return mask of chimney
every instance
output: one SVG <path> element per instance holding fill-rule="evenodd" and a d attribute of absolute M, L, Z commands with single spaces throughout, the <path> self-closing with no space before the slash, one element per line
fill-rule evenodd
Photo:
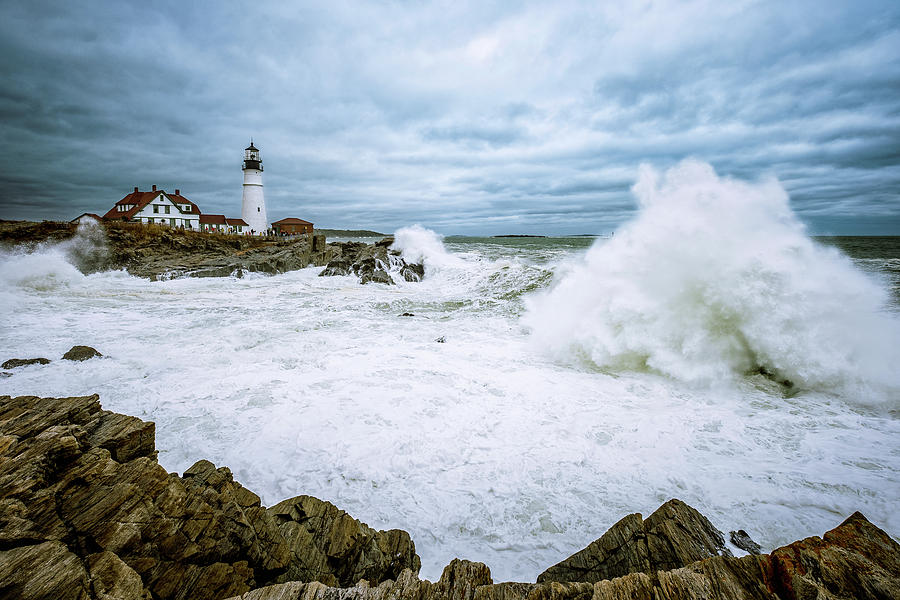
<path fill-rule="evenodd" d="M 152 191 L 157 191 L 157 187 L 154 183 L 154 185 L 152 185 Z"/>
<path fill-rule="evenodd" d="M 134 189 L 134 193 L 138 193 L 139 191 L 139 190 L 138 186 L 135 186 Z"/>
<path fill-rule="evenodd" d="M 175 194 L 176 196 L 180 195 L 180 189 L 175 188 L 177 189 L 175 189 Z"/>

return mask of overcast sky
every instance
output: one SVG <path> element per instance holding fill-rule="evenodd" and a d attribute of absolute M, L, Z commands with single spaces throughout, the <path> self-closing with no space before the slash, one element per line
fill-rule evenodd
<path fill-rule="evenodd" d="M 340 2 L 40 1 L 0 2 L 0 130 L 7 155 L 0 168 L 0 219 L 70 219 L 83 212 L 104 212 L 136 186 L 179 189 L 205 212 L 240 216 L 243 150 L 252 136 L 261 151 L 270 219 L 297 216 L 323 227 L 392 229 L 417 222 L 444 233 L 605 233 L 615 228 L 637 210 L 630 190 L 641 162 L 665 168 L 689 156 L 710 162 L 720 174 L 752 179 L 775 174 L 790 193 L 793 207 L 814 233 L 900 233 L 900 2 L 755 2 L 714 0 L 695 2 Z"/>

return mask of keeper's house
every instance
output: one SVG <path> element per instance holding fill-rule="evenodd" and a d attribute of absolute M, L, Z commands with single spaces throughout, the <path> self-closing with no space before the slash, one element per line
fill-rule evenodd
<path fill-rule="evenodd" d="M 181 195 L 179 189 L 175 190 L 174 194 L 167 193 L 163 190 L 157 190 L 157 186 L 153 185 L 151 191 L 141 191 L 136 186 L 132 192 L 116 203 L 113 208 L 103 216 L 104 220 L 166 225 L 199 231 L 201 214 L 200 209 L 193 203 Z"/>
<path fill-rule="evenodd" d="M 313 233 L 313 223 L 297 218 L 286 218 L 272 223 L 272 227 L 278 236 L 285 236 L 309 233 Z"/>

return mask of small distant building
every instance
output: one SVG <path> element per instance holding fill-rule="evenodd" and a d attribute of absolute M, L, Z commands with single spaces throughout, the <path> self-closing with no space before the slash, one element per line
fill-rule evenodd
<path fill-rule="evenodd" d="M 91 220 L 99 222 L 103 220 L 100 216 L 93 213 L 83 213 L 69 222 L 76 223 L 80 224 L 83 220 L 91 221 Z"/>
<path fill-rule="evenodd" d="M 201 231 L 208 232 L 226 233 L 244 235 L 249 235 L 249 229 L 247 223 L 242 219 L 232 218 L 228 218 L 223 215 L 209 214 L 202 214 L 199 220 Z"/>
<path fill-rule="evenodd" d="M 180 194 L 180 190 L 176 189 L 174 194 L 169 194 L 153 185 L 151 191 L 141 191 L 136 186 L 132 192 L 119 201 L 102 218 L 107 221 L 118 221 L 166 225 L 188 229 L 199 230 L 201 213 L 199 207 Z"/>
<path fill-rule="evenodd" d="M 202 214 L 199 219 L 199 223 L 201 231 L 208 232 L 214 232 L 225 233 L 227 228 L 227 221 L 225 215 L 207 214 Z"/>
<path fill-rule="evenodd" d="M 226 223 L 229 229 L 229 233 L 240 234 L 249 234 L 249 228 L 247 223 L 243 219 L 231 218 L 226 218 Z"/>
<path fill-rule="evenodd" d="M 271 224 L 277 236 L 288 235 L 293 235 L 309 233 L 313 233 L 313 223 L 297 218 L 286 218 Z"/>

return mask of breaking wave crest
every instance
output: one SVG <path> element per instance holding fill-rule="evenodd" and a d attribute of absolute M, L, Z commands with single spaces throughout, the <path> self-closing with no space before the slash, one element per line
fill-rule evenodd
<path fill-rule="evenodd" d="M 897 368 L 900 324 L 884 310 L 888 297 L 884 289 L 835 249 L 823 247 L 806 235 L 804 227 L 790 209 L 787 193 L 774 178 L 754 183 L 719 177 L 709 164 L 686 161 L 662 174 L 644 165 L 632 190 L 641 208 L 636 218 L 607 241 L 598 241 L 581 260 L 562 268 L 552 288 L 529 299 L 525 322 L 533 331 L 534 339 L 562 359 L 585 359 L 602 368 L 632 370 L 649 369 L 683 381 L 710 382 L 761 371 L 806 387 L 849 385 L 895 389 L 900 386 Z"/>
<path fill-rule="evenodd" d="M 392 248 L 401 251 L 401 255 L 407 262 L 424 264 L 426 272 L 448 267 L 460 267 L 463 263 L 459 258 L 448 252 L 443 243 L 442 236 L 417 224 L 397 230 L 394 235 L 395 240 Z"/>
<path fill-rule="evenodd" d="M 101 226 L 92 220 L 85 220 L 80 222 L 74 236 L 66 241 L 41 243 L 30 249 L 20 248 L 0 253 L 0 280 L 5 288 L 27 288 L 46 291 L 68 286 L 83 280 L 85 274 L 97 271 L 106 263 L 108 249 L 105 234 Z"/>

